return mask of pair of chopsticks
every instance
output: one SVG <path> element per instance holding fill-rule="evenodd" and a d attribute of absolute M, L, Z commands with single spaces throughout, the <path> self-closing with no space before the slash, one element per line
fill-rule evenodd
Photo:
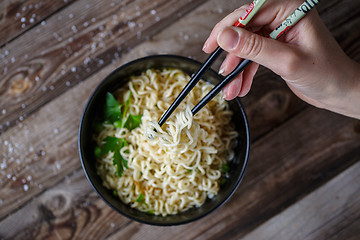
<path fill-rule="evenodd" d="M 174 101 L 171 105 L 165 112 L 159 121 L 159 125 L 162 126 L 178 106 L 189 93 L 192 89 L 198 82 L 202 76 L 211 66 L 214 62 L 220 55 L 224 51 L 219 46 L 207 59 L 200 68 L 193 76 L 188 83 Z M 319 0 L 306 0 L 291 14 L 274 30 L 270 33 L 269 37 L 276 40 L 283 34 L 292 26 L 294 25 L 303 17 L 317 4 L 318 4 Z M 192 114 L 194 115 L 202 108 L 212 99 L 229 83 L 247 67 L 252 61 L 247 59 L 243 59 L 233 71 L 229 74 L 208 93 L 192 110 Z M 241 27 L 245 27 L 247 23 L 251 20 L 267 0 L 254 0 L 246 11 L 244 15 L 238 19 L 234 26 Z"/>

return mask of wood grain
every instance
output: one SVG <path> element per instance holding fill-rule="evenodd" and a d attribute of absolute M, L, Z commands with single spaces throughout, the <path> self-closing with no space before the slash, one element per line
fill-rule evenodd
<path fill-rule="evenodd" d="M 89 185 L 81 168 L 77 150 L 77 131 L 82 111 L 89 96 L 102 79 L 117 67 L 131 60 L 152 54 L 166 53 L 183 55 L 202 61 L 207 57 L 200 49 L 212 27 L 224 16 L 246 1 L 229 0 L 225 3 L 217 1 L 150 1 L 140 0 L 114 1 L 56 1 L 52 7 L 48 1 L 44 0 L 36 23 L 21 31 L 15 20 L 9 35 L 3 35 L 9 42 L 0 48 L 0 153 L 0 239 L 225 239 L 259 239 L 263 236 L 273 236 L 277 239 L 297 237 L 301 239 L 356 239 L 359 233 L 359 187 L 356 180 L 359 176 L 360 144 L 360 121 L 311 107 L 294 96 L 280 78 L 265 68 L 259 68 L 250 94 L 242 100 L 251 126 L 252 144 L 249 164 L 244 180 L 232 198 L 221 208 L 203 219 L 187 225 L 172 227 L 155 227 L 134 222 L 116 213 L 99 198 Z M 355 60 L 360 61 L 359 31 L 360 21 L 358 17 L 360 5 L 359 1 L 340 1 L 331 0 L 321 2 L 318 9 L 323 20 L 346 53 Z M 33 1 L 2 1 L 0 5 L 0 30 L 11 24 L 11 12 L 17 12 L 9 7 L 12 2 L 26 6 Z M 222 57 L 214 66 L 215 71 L 219 67 Z M 32 12 L 25 12 L 27 21 Z M 306 212 L 310 207 L 316 210 Z M 277 230 L 280 224 L 282 231 Z"/>
<path fill-rule="evenodd" d="M 357 181 L 360 177 L 360 159 L 351 167 L 337 176 L 327 184 L 310 194 L 301 201 L 293 205 L 268 221 L 242 239 L 249 240 L 255 239 L 259 240 L 266 239 L 319 239 L 358 239 L 360 232 L 360 228 L 355 227 L 359 226 L 360 214 L 360 186 Z"/>
<path fill-rule="evenodd" d="M 309 109 L 301 116 L 300 121 L 293 119 L 254 144 L 249 165 L 244 182 L 229 202 L 215 213 L 195 223 L 177 227 L 170 228 L 175 239 L 238 239 L 262 223 L 271 216 L 300 199 L 360 159 L 360 121 L 349 119 L 324 111 L 319 111 L 315 109 Z M 102 213 L 110 214 L 100 198 L 94 197 L 91 202 L 93 208 L 87 209 L 93 216 L 89 217 L 93 222 L 84 220 L 82 214 L 71 215 L 66 218 L 76 222 L 72 225 L 66 224 L 69 232 L 75 233 L 84 230 L 81 234 L 97 235 L 97 228 L 89 227 L 103 225 Z M 162 228 L 152 227 L 134 222 L 127 222 L 123 219 L 121 220 L 126 222 L 125 226 L 116 227 L 117 231 L 111 230 L 113 238 L 128 236 L 140 237 L 146 234 L 147 239 L 167 239 L 166 235 L 162 235 Z M 49 226 L 39 232 L 36 228 L 30 227 L 28 234 L 43 236 L 53 235 L 64 226 L 56 224 L 60 217 L 52 217 L 56 214 L 50 212 L 48 222 Z M 310 140 L 326 132 L 328 133 L 320 143 L 314 145 Z M 0 226 L 8 226 L 11 222 L 11 218 L 16 217 L 16 212 L 12 216 L 3 218 Z M 45 215 L 40 211 L 47 211 L 39 207 L 32 207 L 35 216 Z M 314 119 L 314 110 L 319 119 L 327 119 L 326 124 L 317 127 L 318 119 Z M 72 194 L 72 202 L 81 202 L 82 194 Z M 71 175 L 68 179 L 75 190 L 84 187 L 77 187 Z M 38 223 L 38 218 L 34 218 L 28 225 L 33 226 L 37 224 L 43 226 L 43 223 Z M 80 212 L 85 210 L 81 209 L 75 204 L 70 212 Z M 8 234 L 22 234 L 16 227 L 12 232 L 7 231 Z M 36 199 L 43 199 L 47 192 L 40 194 Z M 301 128 L 308 128 L 306 132 L 295 132 Z M 54 207 L 53 211 L 64 211 Z M 53 191 L 61 188 L 56 185 Z M 289 142 L 288 137 L 295 138 Z M 82 185 L 88 183 L 83 179 Z M 233 216 L 234 212 L 241 213 Z M 272 144 L 266 144 L 272 140 Z M 297 156 L 301 156 L 301 162 Z M 246 221 L 251 218 L 251 222 Z M 81 226 L 79 230 L 76 226 Z M 89 226 L 85 226 L 88 222 Z M 2 235 L 4 231 L 0 231 Z"/>
<path fill-rule="evenodd" d="M 110 0 L 104 1 L 95 1 L 79 0 L 72 4 L 70 8 L 66 8 L 52 15 L 44 24 L 40 24 L 24 33 L 22 37 L 7 44 L 6 48 L 14 49 L 2 60 L 0 71 L 0 108 L 5 114 L 0 114 L 0 130 L 4 131 L 11 126 L 25 118 L 42 106 L 67 90 L 69 86 L 73 86 L 105 66 L 119 58 L 123 53 L 128 51 L 139 43 L 149 38 L 154 34 L 170 24 L 183 15 L 205 1 L 199 0 L 189 2 L 172 0 L 144 1 L 127 0 L 116 3 Z M 124 14 L 124 8 L 126 8 L 126 14 Z M 68 17 L 76 14 L 76 17 Z"/>
<path fill-rule="evenodd" d="M 5 180 L 0 181 L 2 199 L 5 199 L 0 210 L 0 220 L 7 213 L 16 209 L 30 199 L 59 181 L 73 170 L 81 166 L 76 151 L 77 131 L 82 111 L 90 94 L 99 82 L 116 67 L 128 61 L 142 56 L 144 49 L 148 50 L 157 48 L 159 43 L 155 40 L 142 44 L 120 60 L 88 78 L 86 82 L 69 89 L 55 100 L 44 106 L 37 112 L 33 114 L 28 118 L 24 119 L 17 125 L 2 134 L 0 150 L 4 159 L 7 159 L 7 167 L 2 176 L 6 176 Z M 265 133 L 279 124 L 296 110 L 301 109 L 295 104 L 290 103 L 300 101 L 277 79 L 268 79 L 266 73 L 261 73 L 262 69 L 259 74 L 260 80 L 269 92 L 265 94 L 260 90 L 255 90 L 248 99 L 251 99 L 245 105 L 249 115 L 254 138 Z M 201 13 L 209 15 L 214 13 L 206 9 L 217 9 L 211 4 L 206 4 L 205 8 L 200 8 L 183 21 L 179 21 L 174 27 L 159 34 L 160 39 L 169 39 L 161 41 L 162 51 L 179 54 L 181 50 L 171 48 L 173 41 L 177 41 L 179 46 L 189 43 L 183 36 L 179 35 L 178 31 L 185 31 L 190 21 L 194 21 Z M 198 28 L 192 28 L 194 32 L 199 32 L 202 28 L 201 23 Z M 199 49 L 197 59 L 205 55 Z M 26 180 L 31 175 L 32 185 L 28 184 Z M 29 187 L 29 191 L 24 191 L 24 187 Z M 278 102 L 277 98 L 286 100 Z M 206 15 L 201 19 L 207 19 Z"/>
<path fill-rule="evenodd" d="M 9 42 L 40 22 L 44 20 L 55 12 L 68 5 L 72 3 L 75 0 L 45 0 L 41 1 L 31 0 L 24 1 L 20 0 L 6 0 L 0 2 L 0 47 Z"/>

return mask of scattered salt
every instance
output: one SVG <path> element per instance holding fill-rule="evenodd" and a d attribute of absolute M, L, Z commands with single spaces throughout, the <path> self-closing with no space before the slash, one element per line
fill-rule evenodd
<path fill-rule="evenodd" d="M 136 23 L 132 21 L 129 21 L 128 23 L 128 27 L 131 29 L 133 29 L 136 25 Z"/>
<path fill-rule="evenodd" d="M 56 161 L 55 165 L 58 170 L 61 169 L 61 164 L 57 162 Z"/>
<path fill-rule="evenodd" d="M 74 33 L 76 33 L 77 32 L 77 28 L 74 24 L 71 28 Z"/>

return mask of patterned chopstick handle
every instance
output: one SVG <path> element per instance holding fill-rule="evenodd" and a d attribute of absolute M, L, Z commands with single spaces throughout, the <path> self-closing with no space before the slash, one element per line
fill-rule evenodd
<path fill-rule="evenodd" d="M 255 0 L 250 4 L 249 8 L 246 11 L 243 16 L 238 19 L 238 20 L 234 25 L 234 26 L 241 27 L 245 27 L 247 24 L 258 11 L 266 1 L 267 0 Z"/>
<path fill-rule="evenodd" d="M 277 39 L 283 34 L 292 26 L 294 25 L 310 11 L 313 7 L 319 3 L 319 1 L 317 0 L 306 0 L 305 2 L 301 4 L 298 8 L 296 8 L 294 12 L 287 17 L 277 28 L 270 33 L 270 37 L 273 39 Z"/>

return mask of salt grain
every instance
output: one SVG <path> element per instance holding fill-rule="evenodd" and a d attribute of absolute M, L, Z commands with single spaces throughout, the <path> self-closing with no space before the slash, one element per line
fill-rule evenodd
<path fill-rule="evenodd" d="M 74 33 L 76 33 L 77 32 L 77 28 L 74 24 L 71 28 Z"/>
<path fill-rule="evenodd" d="M 21 21 L 23 24 L 26 20 L 26 18 L 24 17 L 23 18 L 22 16 Z"/>
<path fill-rule="evenodd" d="M 11 59 L 11 63 L 14 63 L 16 59 L 14 58 L 16 57 L 12 57 Z"/>
<path fill-rule="evenodd" d="M 76 67 L 72 67 L 71 70 L 72 72 L 76 72 L 77 68 L 76 70 Z"/>
<path fill-rule="evenodd" d="M 73 13 L 69 14 L 68 18 L 69 17 L 71 20 L 74 16 L 74 15 Z"/>
<path fill-rule="evenodd" d="M 46 21 L 45 20 L 41 22 L 41 25 L 44 25 L 42 26 L 46 25 Z"/>
<path fill-rule="evenodd" d="M 132 29 L 136 26 L 136 23 L 131 21 L 129 23 L 128 21 L 128 26 L 131 30 Z"/>
<path fill-rule="evenodd" d="M 7 111 L 5 110 L 7 109 L 3 109 L 2 111 L 2 115 L 5 115 Z"/>
<path fill-rule="evenodd" d="M 24 191 L 28 191 L 29 190 L 29 186 L 26 184 L 22 187 L 24 187 Z"/>
<path fill-rule="evenodd" d="M 70 84 L 71 86 L 70 81 L 66 81 L 65 85 L 66 83 L 66 86 L 70 86 Z"/>
<path fill-rule="evenodd" d="M 149 12 L 153 15 L 155 15 L 157 13 L 156 10 L 154 10 L 154 9 Z"/>

